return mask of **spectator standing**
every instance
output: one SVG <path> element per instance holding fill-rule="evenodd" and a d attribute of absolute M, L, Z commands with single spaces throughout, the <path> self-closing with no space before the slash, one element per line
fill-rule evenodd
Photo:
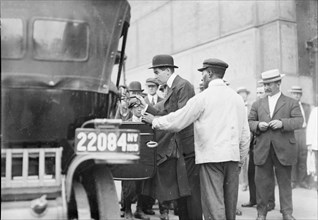
<path fill-rule="evenodd" d="M 216 59 L 208 59 L 203 62 L 203 67 L 198 69 L 202 74 L 205 90 L 190 99 L 186 105 L 182 108 L 165 116 L 157 118 L 149 114 L 143 116 L 146 121 L 152 123 L 153 127 L 157 129 L 162 129 L 177 132 L 194 123 L 195 147 L 195 154 L 196 164 L 199 164 L 200 168 L 201 197 L 204 219 L 235 219 L 238 191 L 240 166 L 247 154 L 249 142 L 249 131 L 246 112 L 242 98 L 237 93 L 227 86 L 222 79 L 228 65 L 223 61 Z"/>
<path fill-rule="evenodd" d="M 146 103 L 152 106 L 156 105 L 159 102 L 163 100 L 163 98 L 162 98 L 157 95 L 157 91 L 159 86 L 159 82 L 154 78 L 148 78 L 146 81 L 146 85 L 148 89 L 148 94 L 145 98 Z"/>
<path fill-rule="evenodd" d="M 250 197 L 249 202 L 245 203 L 240 206 L 244 207 L 252 207 L 256 205 L 257 204 L 256 195 L 255 173 L 254 153 L 253 153 L 256 142 L 256 138 L 255 134 L 252 134 L 251 137 L 249 154 L 248 171 L 248 175 L 249 193 Z M 275 207 L 275 181 L 273 181 L 271 187 L 271 188 L 268 193 L 270 194 L 268 206 L 267 207 L 267 212 L 272 211 Z M 264 88 L 263 86 L 256 88 L 256 101 L 264 97 L 265 97 L 265 93 Z"/>
<path fill-rule="evenodd" d="M 261 76 L 262 80 L 260 81 L 264 86 L 267 96 L 253 103 L 249 116 L 249 123 L 251 131 L 256 135 L 256 143 L 254 151 L 254 161 L 256 166 L 255 171 L 255 177 L 257 196 L 257 211 L 258 213 L 257 220 L 262 220 L 266 219 L 267 211 L 267 206 L 269 202 L 270 191 L 274 180 L 274 166 L 279 189 L 281 211 L 284 220 L 291 220 L 295 219 L 292 215 L 293 210 L 292 201 L 291 174 L 291 167 L 296 163 L 297 153 L 297 148 L 294 134 L 294 130 L 301 128 L 303 123 L 303 119 L 299 105 L 297 101 L 282 94 L 280 90 L 281 80 L 283 77 L 277 69 L 262 72 Z"/>
<path fill-rule="evenodd" d="M 303 123 L 302 128 L 295 130 L 295 135 L 297 146 L 298 155 L 297 156 L 297 162 L 292 168 L 292 188 L 294 188 L 298 186 L 302 188 L 308 188 L 308 178 L 306 165 L 307 159 L 306 133 L 306 128 L 311 108 L 312 107 L 308 104 L 303 102 L 301 102 L 302 92 L 302 88 L 298 86 L 292 86 L 291 90 L 289 90 L 293 98 L 297 100 L 300 106 L 301 112 L 304 119 Z"/>
<path fill-rule="evenodd" d="M 249 157 L 246 157 L 246 158 L 242 166 L 240 174 L 240 183 L 242 186 L 242 191 L 246 191 L 248 188 L 248 165 Z M 243 100 L 245 105 L 246 113 L 248 115 L 251 106 L 250 105 L 248 102 L 248 97 L 250 93 L 250 91 L 245 87 L 239 87 L 236 92 L 241 96 Z"/>

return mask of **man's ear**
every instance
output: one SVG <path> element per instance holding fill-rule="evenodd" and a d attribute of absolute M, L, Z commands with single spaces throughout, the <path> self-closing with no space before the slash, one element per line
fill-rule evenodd
<path fill-rule="evenodd" d="M 208 70 L 208 75 L 211 80 L 213 73 L 211 70 Z"/>

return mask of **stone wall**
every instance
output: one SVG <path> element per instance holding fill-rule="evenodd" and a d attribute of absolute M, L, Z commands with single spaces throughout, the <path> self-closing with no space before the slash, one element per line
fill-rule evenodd
<path fill-rule="evenodd" d="M 311 74 L 299 74 L 301 62 L 299 62 L 299 43 L 297 22 L 304 22 L 306 11 L 310 17 L 314 9 L 306 10 L 303 1 L 301 7 L 303 11 L 299 10 L 295 0 L 279 1 L 224 1 L 220 0 L 206 1 L 130 1 L 132 8 L 132 20 L 128 38 L 126 51 L 128 58 L 126 66 L 127 74 L 127 83 L 134 80 L 138 80 L 144 83 L 146 78 L 154 76 L 150 69 L 152 57 L 157 54 L 171 54 L 175 59 L 175 64 L 180 67 L 176 72 L 193 83 L 197 90 L 202 75 L 196 69 L 201 66 L 204 59 L 211 57 L 219 58 L 229 63 L 229 67 L 224 77 L 231 83 L 231 87 L 235 89 L 240 86 L 244 86 L 251 90 L 250 102 L 255 99 L 255 90 L 262 71 L 277 68 L 286 75 L 282 84 L 282 91 L 289 95 L 287 91 L 292 85 L 300 85 L 304 87 L 304 101 L 313 103 L 313 82 Z M 296 18 L 296 13 L 302 13 L 303 18 Z M 317 23 L 309 26 L 317 29 Z M 307 3 L 312 5 L 317 8 L 317 4 Z M 305 36 L 313 35 L 311 32 Z"/>

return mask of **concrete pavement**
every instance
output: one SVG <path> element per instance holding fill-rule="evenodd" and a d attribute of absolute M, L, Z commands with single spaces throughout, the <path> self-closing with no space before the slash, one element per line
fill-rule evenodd
<path fill-rule="evenodd" d="M 301 188 L 297 188 L 293 190 L 293 201 L 294 211 L 293 216 L 298 220 L 318 220 L 318 212 L 317 191 L 313 189 L 310 190 Z M 245 208 L 241 207 L 241 204 L 246 203 L 249 199 L 249 192 L 240 190 L 239 193 L 238 203 L 238 207 L 242 212 L 242 216 L 237 216 L 237 220 L 255 220 L 257 213 L 256 208 Z M 280 212 L 279 198 L 278 187 L 276 186 L 275 192 L 276 206 L 274 210 L 268 213 L 267 220 L 281 220 L 282 216 Z M 153 210 L 157 213 L 149 218 L 152 220 L 158 220 L 160 216 L 158 208 L 158 205 L 155 205 Z M 178 216 L 173 215 L 173 211 L 170 211 L 170 220 L 178 220 Z M 133 207 L 133 211 L 136 209 Z"/>

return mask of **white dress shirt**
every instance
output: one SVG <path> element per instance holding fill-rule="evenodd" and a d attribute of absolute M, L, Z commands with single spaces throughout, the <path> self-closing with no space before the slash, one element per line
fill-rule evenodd
<path fill-rule="evenodd" d="M 215 162 L 238 161 L 243 162 L 248 153 L 250 134 L 245 106 L 241 97 L 233 90 L 229 87 L 221 79 L 211 80 L 208 88 L 190 99 L 184 107 L 163 117 L 153 119 L 153 127 L 158 129 L 174 131 L 175 132 L 179 131 L 194 122 L 195 156 L 196 164 Z"/>
<path fill-rule="evenodd" d="M 307 126 L 306 131 L 306 144 L 311 146 L 313 150 L 318 150 L 318 143 L 317 145 L 318 139 L 317 135 L 318 133 L 318 107 L 314 107 L 311 112 L 309 117 Z"/>
<path fill-rule="evenodd" d="M 132 122 L 142 122 L 142 117 L 139 117 L 139 118 L 134 115 L 132 117 Z"/>
<path fill-rule="evenodd" d="M 304 121 L 302 127 L 305 128 L 306 126 L 306 119 L 304 110 L 300 101 L 299 102 L 299 103 L 301 111 Z"/>
<path fill-rule="evenodd" d="M 157 104 L 158 100 L 158 95 L 157 94 L 153 95 L 148 94 L 147 97 L 148 95 L 148 99 L 151 104 L 152 104 L 152 100 L 154 100 L 154 104 Z"/>
<path fill-rule="evenodd" d="M 177 75 L 176 73 L 173 73 L 167 81 L 167 83 L 166 83 L 170 89 L 172 86 L 173 82 Z"/>
<path fill-rule="evenodd" d="M 270 116 L 272 118 L 274 113 L 276 104 L 278 100 L 282 93 L 280 92 L 282 91 L 279 92 L 276 94 L 272 96 L 268 96 L 268 102 L 269 106 Z"/>

